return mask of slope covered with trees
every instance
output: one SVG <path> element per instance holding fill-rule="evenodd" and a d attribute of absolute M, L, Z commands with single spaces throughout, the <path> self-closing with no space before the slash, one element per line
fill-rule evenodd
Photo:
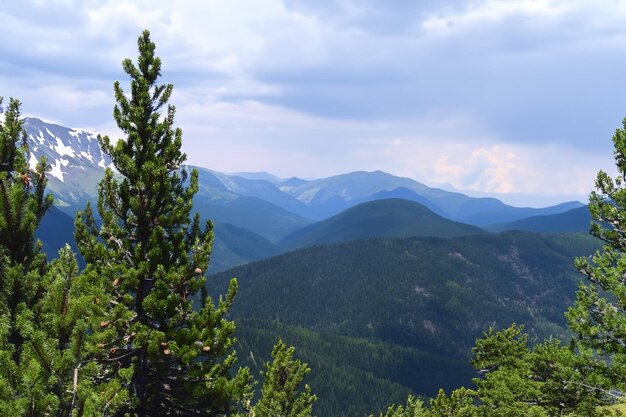
<path fill-rule="evenodd" d="M 319 394 L 318 416 L 341 416 L 342 410 L 352 410 L 356 416 L 385 407 L 384 397 L 397 398 L 407 391 L 433 397 L 441 387 L 448 392 L 461 385 L 470 386 L 472 377 L 478 376 L 469 363 L 470 349 L 492 324 L 501 330 L 514 322 L 526 324 L 532 343 L 550 337 L 568 337 L 563 311 L 572 303 L 580 277 L 572 262 L 574 256 L 586 256 L 599 247 L 598 241 L 586 235 L 539 235 L 522 231 L 496 235 L 483 234 L 452 239 L 423 238 L 362 240 L 302 249 L 239 267 L 209 277 L 207 284 L 210 291 L 221 292 L 231 276 L 238 276 L 239 297 L 230 312 L 239 326 L 240 357 L 259 356 L 279 336 L 301 349 L 302 356 L 311 366 L 310 382 Z M 374 392 L 363 386 L 364 379 Z"/>
<path fill-rule="evenodd" d="M 281 242 L 281 246 L 285 249 L 291 249 L 322 244 L 343 242 L 357 239 L 381 237 L 388 238 L 421 236 L 442 237 L 454 237 L 485 233 L 485 231 L 477 227 L 446 219 L 436 214 L 422 204 L 402 199 L 393 198 L 380 200 L 364 203 L 346 210 L 339 214 L 328 219 L 303 228 L 287 235 Z"/>
<path fill-rule="evenodd" d="M 485 229 L 494 232 L 498 232 L 510 230 L 521 230 L 539 233 L 585 233 L 589 231 L 591 222 L 591 218 L 588 207 L 584 206 L 561 213 L 548 215 L 534 216 L 508 223 L 499 223 L 486 226 Z"/>
<path fill-rule="evenodd" d="M 240 360 L 250 367 L 253 373 L 258 374 L 262 369 L 262 363 L 268 359 L 272 344 L 280 338 L 297 349 L 297 355 L 309 364 L 311 372 L 306 379 L 318 397 L 314 410 L 317 417 L 342 417 L 365 416 L 374 410 L 384 409 L 392 402 L 399 403 L 405 400 L 408 394 L 417 392 L 429 396 L 435 396 L 440 387 L 450 391 L 465 382 L 469 383 L 475 374 L 466 358 L 456 359 L 382 341 L 340 335 L 334 332 L 322 331 L 317 332 L 301 327 L 268 320 L 240 319 L 237 323 L 238 353 Z"/>
<path fill-rule="evenodd" d="M 232 318 L 260 318 L 353 336 L 373 338 L 434 352 L 443 352 L 454 355 L 465 354 L 491 322 L 505 326 L 512 322 L 525 323 L 540 337 L 565 335 L 563 312 L 572 301 L 580 278 L 572 263 L 573 256 L 590 254 L 599 244 L 586 235 L 544 236 L 522 232 L 511 232 L 499 235 L 478 235 L 451 239 L 419 238 L 387 240 L 383 239 L 364 240 L 307 248 L 249 264 L 212 276 L 208 281 L 209 291 L 222 292 L 231 276 L 238 276 L 240 301 L 231 310 Z"/>

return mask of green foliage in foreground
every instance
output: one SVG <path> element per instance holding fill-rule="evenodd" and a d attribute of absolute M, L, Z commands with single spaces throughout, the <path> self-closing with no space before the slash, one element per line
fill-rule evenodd
<path fill-rule="evenodd" d="M 616 370 L 615 375 L 626 375 L 626 288 L 626 200 L 626 126 L 626 118 L 621 129 L 617 129 L 613 137 L 615 161 L 618 175 L 614 180 L 607 173 L 600 171 L 596 180 L 596 190 L 591 194 L 589 206 L 592 217 L 598 222 L 593 224 L 591 232 L 606 243 L 602 251 L 598 251 L 591 259 L 581 258 L 576 260 L 577 267 L 588 281 L 580 285 L 575 305 L 567 312 L 568 323 L 572 330 L 578 334 L 583 345 L 595 350 Z"/>
<path fill-rule="evenodd" d="M 45 195 L 46 178 L 45 174 L 46 164 L 42 159 L 32 171 L 27 164 L 28 149 L 20 118 L 20 102 L 12 98 L 4 112 L 4 121 L 0 123 L 0 415 L 19 415 L 28 412 L 44 413 L 58 404 L 57 397 L 64 387 L 62 383 L 54 384 L 48 380 L 51 371 L 43 367 L 36 355 L 42 347 L 33 341 L 28 328 L 34 320 L 37 306 L 44 296 L 46 287 L 44 278 L 48 270 L 45 254 L 41 253 L 41 243 L 35 240 L 35 231 L 44 215 L 52 203 L 52 197 Z"/>
<path fill-rule="evenodd" d="M 264 381 L 260 400 L 250 414 L 259 417 L 306 417 L 311 415 L 313 405 L 316 400 L 316 396 L 311 394 L 309 385 L 304 385 L 304 391 L 300 391 L 300 387 L 305 376 L 310 372 L 310 368 L 299 360 L 293 360 L 294 347 L 287 347 L 280 339 L 274 347 L 272 353 L 272 362 L 265 365 L 266 369 L 263 373 Z"/>
<path fill-rule="evenodd" d="M 233 279 L 226 294 L 215 305 L 203 290 L 213 239 L 211 223 L 202 228 L 199 217 L 190 218 L 193 197 L 198 189 L 198 173 L 182 167 L 186 157 L 181 151 L 181 130 L 173 128 L 174 107 L 167 104 L 173 85 L 157 85 L 161 62 L 154 54 L 155 47 L 146 30 L 138 40 L 140 54 L 136 64 L 126 59 L 122 66 L 131 79 L 131 95 L 125 95 L 119 83 L 115 83 L 115 121 L 127 137 L 113 145 L 107 136 L 98 140 L 111 159 L 120 176 L 108 169 L 99 186 L 98 214 L 102 224 L 97 225 L 90 206 L 77 216 L 75 227 L 76 241 L 87 265 L 81 273 L 69 245 L 60 250 L 59 258 L 49 264 L 33 234 L 53 200 L 45 195 L 45 161 L 41 161 L 33 172 L 27 168 L 25 141 L 20 147 L 21 131 L 18 101 L 12 99 L 0 127 L 0 317 L 0 416 L 224 416 L 252 412 L 250 374 L 246 368 L 235 368 L 234 323 L 224 318 L 235 297 L 237 285 Z M 315 397 L 300 382 L 309 368 L 293 358 L 293 350 L 280 343 L 274 350 L 274 360 L 267 364 L 268 383 L 256 407 L 275 416 L 272 400 L 279 397 L 286 416 L 309 417 Z M 192 309 L 199 300 L 200 309 Z"/>
<path fill-rule="evenodd" d="M 304 328 L 268 321 L 243 319 L 237 321 L 238 357 L 257 374 L 276 340 L 281 338 L 287 343 L 296 347 L 298 356 L 309 364 L 312 370 L 305 380 L 319 397 L 314 409 L 317 416 L 347 417 L 368 415 L 371 411 L 385 408 L 391 403 L 401 403 L 413 391 L 435 396 L 439 387 L 449 390 L 458 387 L 458 381 L 470 382 L 475 373 L 465 358 L 453 359 L 381 341 L 343 336 L 327 332 L 315 332 Z"/>

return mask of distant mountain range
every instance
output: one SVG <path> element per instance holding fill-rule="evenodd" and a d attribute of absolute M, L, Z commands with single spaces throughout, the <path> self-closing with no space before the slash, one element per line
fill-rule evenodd
<path fill-rule="evenodd" d="M 486 229 L 492 232 L 500 232 L 508 230 L 522 230 L 540 233 L 563 233 L 588 232 L 590 228 L 591 218 L 588 208 L 585 206 L 559 213 L 533 216 L 507 223 L 498 223 L 487 226 Z"/>
<path fill-rule="evenodd" d="M 383 172 L 355 172 L 314 180 L 296 178 L 282 179 L 267 173 L 251 173 L 227 174 L 198 167 L 200 174 L 200 189 L 194 201 L 194 209 L 206 219 L 212 219 L 216 224 L 216 252 L 225 260 L 214 263 L 213 271 L 264 257 L 303 245 L 341 241 L 355 237 L 389 237 L 439 235 L 424 230 L 432 213 L 446 219 L 496 231 L 515 229 L 542 231 L 580 230 L 588 227 L 582 217 L 554 218 L 540 222 L 523 220 L 531 217 L 561 214 L 583 206 L 578 202 L 569 202 L 546 208 L 521 208 L 509 206 L 494 198 L 474 198 L 463 194 L 430 187 L 408 178 L 399 177 Z M 89 201 L 96 201 L 97 185 L 105 167 L 111 166 L 111 160 L 101 152 L 95 133 L 59 126 L 34 118 L 26 118 L 23 123 L 30 145 L 29 164 L 34 165 L 39 157 L 46 156 L 49 166 L 49 190 L 56 196 L 56 207 L 71 217 Z M 403 211 L 397 207 L 364 204 L 389 199 L 401 199 L 420 204 L 428 210 L 413 208 L 415 212 Z M 323 237 L 323 230 L 344 224 L 344 237 L 333 231 L 334 236 Z M 356 231 L 358 218 L 376 217 L 365 230 Z M 358 210 L 341 213 L 358 205 Z"/>

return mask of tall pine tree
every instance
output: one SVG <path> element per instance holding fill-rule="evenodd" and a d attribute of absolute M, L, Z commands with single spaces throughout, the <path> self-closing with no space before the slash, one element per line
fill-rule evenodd
<path fill-rule="evenodd" d="M 32 308 L 43 292 L 41 277 L 45 271 L 46 263 L 45 255 L 41 252 L 41 244 L 35 241 L 35 231 L 44 215 L 52 204 L 52 196 L 44 195 L 47 181 L 45 174 L 46 162 L 43 158 L 34 170 L 29 169 L 26 159 L 28 151 L 26 136 L 22 129 L 22 122 L 20 118 L 20 101 L 10 98 L 9 106 L 4 112 L 4 123 L 0 123 L 0 254 L 2 258 L 0 265 L 0 290 L 2 295 L 0 302 L 10 320 L 9 341 L 16 346 L 14 357 L 18 356 L 21 343 L 21 337 L 16 327 L 18 311 L 22 306 Z"/>
<path fill-rule="evenodd" d="M 579 335 L 580 343 L 596 352 L 599 357 L 606 359 L 612 371 L 606 373 L 612 377 L 614 388 L 626 393 L 626 209 L 626 117 L 621 129 L 617 129 L 613 135 L 614 153 L 617 176 L 612 179 L 604 170 L 598 173 L 595 183 L 596 190 L 591 193 L 589 200 L 589 209 L 594 222 L 591 226 L 591 234 L 605 242 L 603 249 L 590 258 L 580 258 L 576 260 L 577 267 L 587 280 L 580 284 L 575 304 L 568 311 L 566 315 L 570 329 Z"/>
<path fill-rule="evenodd" d="M 41 251 L 41 243 L 35 239 L 35 231 L 44 215 L 52 204 L 52 196 L 45 196 L 46 178 L 46 162 L 44 158 L 31 170 L 27 163 L 28 146 L 20 118 L 20 101 L 11 98 L 4 112 L 4 121 L 0 123 L 0 415 L 42 415 L 55 408 L 56 401 L 45 372 L 35 358 L 27 327 L 38 324 L 34 309 L 44 295 L 46 288 L 43 277 L 48 267 L 46 257 Z"/>
<path fill-rule="evenodd" d="M 234 324 L 224 318 L 235 296 L 237 285 L 234 279 L 227 294 L 215 306 L 210 298 L 201 296 L 213 241 L 212 224 L 202 226 L 198 215 L 191 219 L 192 201 L 198 189 L 198 171 L 184 168 L 186 155 L 181 152 L 182 132 L 174 126 L 175 107 L 168 104 L 173 88 L 172 84 L 157 84 L 162 67 L 147 30 L 138 39 L 139 56 L 135 65 L 130 59 L 123 60 L 123 68 L 130 78 L 130 95 L 126 95 L 119 81 L 114 84 L 115 99 L 114 118 L 125 137 L 114 143 L 107 136 L 99 137 L 101 148 L 110 156 L 117 173 L 108 168 L 99 186 L 97 210 L 102 223 L 98 226 L 90 206 L 77 216 L 75 234 L 78 246 L 87 263 L 85 274 L 108 295 L 98 301 L 106 311 L 94 336 L 97 358 L 102 367 L 98 376 L 100 397 L 107 399 L 109 408 L 105 415 L 131 414 L 139 416 L 172 415 L 221 416 L 231 412 L 234 404 L 243 402 L 249 397 L 250 379 L 247 369 L 231 372 L 236 359 L 233 347 Z M 202 304 L 194 311 L 194 301 Z"/>

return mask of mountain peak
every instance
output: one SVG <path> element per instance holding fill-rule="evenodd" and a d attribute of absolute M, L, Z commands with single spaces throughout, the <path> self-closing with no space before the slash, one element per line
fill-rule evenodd
<path fill-rule="evenodd" d="M 49 188 L 60 200 L 61 205 L 80 202 L 96 195 L 96 185 L 105 168 L 111 166 L 111 159 L 103 153 L 97 139 L 97 134 L 81 129 L 72 129 L 31 117 L 23 119 L 23 126 L 29 145 L 28 163 L 33 169 L 41 157 L 45 157 L 49 166 L 48 176 L 49 182 Z"/>
<path fill-rule="evenodd" d="M 391 198 L 366 202 L 350 208 L 336 215 L 321 222 L 310 225 L 294 232 L 284 238 L 281 243 L 286 248 L 292 249 L 300 247 L 370 238 L 391 238 L 421 236 L 428 236 L 445 238 L 487 233 L 478 227 L 452 221 L 436 214 L 427 207 L 417 202 L 398 198 Z"/>
<path fill-rule="evenodd" d="M 65 181 L 65 176 L 71 172 L 72 168 L 90 166 L 97 166 L 103 169 L 111 164 L 110 158 L 101 152 L 96 134 L 82 129 L 72 129 L 46 122 L 36 118 L 24 118 L 23 128 L 26 132 L 30 149 L 29 162 L 31 166 L 44 155 L 52 168 L 49 172 L 51 176 L 63 182 Z"/>

